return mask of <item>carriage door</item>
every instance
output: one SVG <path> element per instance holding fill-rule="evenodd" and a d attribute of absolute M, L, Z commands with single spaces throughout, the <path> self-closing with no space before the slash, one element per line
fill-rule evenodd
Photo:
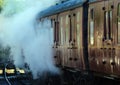
<path fill-rule="evenodd" d="M 72 62 L 72 67 L 78 69 L 81 67 L 82 67 L 82 57 L 80 60 L 80 39 L 81 35 L 80 26 L 82 27 L 80 23 L 81 17 L 80 18 L 80 13 L 81 9 L 79 8 L 72 10 L 71 13 L 71 17 L 72 15 L 71 20 L 70 35 L 69 45 L 70 49 L 69 48 L 70 52 L 70 59 L 71 57 L 70 61 Z"/>
<path fill-rule="evenodd" d="M 72 65 L 72 64 L 71 60 L 68 59 L 72 59 L 70 57 L 70 49 L 68 49 L 69 43 L 69 28 L 71 24 L 70 21 L 71 21 L 71 17 L 69 17 L 69 11 L 67 12 L 62 13 L 59 15 L 60 29 L 59 27 L 60 31 L 59 35 L 60 43 L 59 49 L 60 51 L 60 56 L 62 57 L 61 60 L 62 58 L 61 62 L 62 66 L 69 67 L 73 66 Z"/>
<path fill-rule="evenodd" d="M 59 21 L 55 15 L 51 20 L 51 23 L 53 28 L 54 34 L 53 33 L 54 37 L 54 42 L 53 51 L 54 55 L 55 65 L 60 65 L 61 63 L 60 53 L 59 46 Z"/>
<path fill-rule="evenodd" d="M 103 47 L 100 49 L 103 50 L 103 54 L 102 63 L 103 64 L 105 68 L 103 69 L 105 69 L 105 73 L 113 73 L 113 67 L 115 63 L 114 62 L 115 53 L 114 42 L 114 36 L 113 21 L 113 9 L 114 9 L 113 5 L 113 1 L 108 1 L 110 0 L 106 1 L 105 0 L 103 9 L 104 13 L 104 20 L 103 27 L 104 25 L 103 30 Z"/>
<path fill-rule="evenodd" d="M 68 48 L 68 54 L 69 52 L 68 57 L 68 63 L 69 67 L 75 68 L 78 66 L 76 65 L 78 62 L 78 54 L 77 56 L 78 52 L 77 54 L 76 40 L 76 15 L 77 15 L 75 11 L 75 9 L 70 11 L 69 20 L 69 38 L 68 45 L 69 43 Z"/>

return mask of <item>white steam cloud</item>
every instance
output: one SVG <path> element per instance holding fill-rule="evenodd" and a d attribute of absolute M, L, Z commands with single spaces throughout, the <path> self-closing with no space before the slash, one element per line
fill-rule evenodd
<path fill-rule="evenodd" d="M 34 76 L 34 78 L 37 78 L 37 75 L 45 71 L 56 72 L 58 71 L 56 67 L 55 68 L 54 63 L 52 59 L 52 52 L 53 34 L 53 30 L 52 30 L 50 21 L 46 19 L 44 22 L 37 22 L 36 19 L 37 14 L 42 10 L 48 7 L 56 2 L 56 0 L 5 0 L 5 4 L 4 2 L 2 13 L 0 15 L 0 42 L 3 47 L 5 47 L 9 46 L 11 49 L 11 58 L 13 59 L 16 66 L 23 66 L 24 63 L 28 63 L 31 70 Z"/>

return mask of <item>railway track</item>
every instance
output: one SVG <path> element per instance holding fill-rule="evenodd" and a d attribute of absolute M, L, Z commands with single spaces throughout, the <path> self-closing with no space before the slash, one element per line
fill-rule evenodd
<path fill-rule="evenodd" d="M 0 65 L 0 85 L 33 85 L 31 83 L 32 77 L 30 73 L 21 68 L 20 70 L 20 68 L 16 68 L 14 64 L 10 63 L 3 63 L 1 64 Z"/>

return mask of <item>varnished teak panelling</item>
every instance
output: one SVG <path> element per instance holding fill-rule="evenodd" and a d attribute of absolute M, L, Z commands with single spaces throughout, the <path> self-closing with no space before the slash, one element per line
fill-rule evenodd
<path fill-rule="evenodd" d="M 118 27 L 119 22 L 118 24 L 118 5 L 120 2 L 120 0 L 96 0 L 94 1 L 90 0 L 90 3 L 87 3 L 88 9 L 88 20 L 86 24 L 85 21 L 86 20 L 87 20 L 84 13 L 87 13 L 85 10 L 84 6 L 81 5 L 81 6 L 64 11 L 59 12 L 53 15 L 49 16 L 48 15 L 49 19 L 52 19 L 52 23 L 54 34 L 54 45 L 53 47 L 55 64 L 64 67 L 68 67 L 73 69 L 86 70 L 86 69 L 95 72 L 103 74 L 113 75 L 120 76 L 120 43 L 118 43 L 119 36 Z M 88 58 L 89 69 L 87 68 L 85 68 L 87 63 L 84 62 L 88 60 L 85 58 Z M 87 25 L 88 23 L 88 27 L 86 29 L 84 25 Z M 88 55 L 87 57 L 85 53 L 88 53 Z M 87 33 L 86 35 L 83 33 Z M 84 49 L 86 49 L 86 52 L 85 51 Z M 86 30 L 87 32 L 84 31 Z"/>

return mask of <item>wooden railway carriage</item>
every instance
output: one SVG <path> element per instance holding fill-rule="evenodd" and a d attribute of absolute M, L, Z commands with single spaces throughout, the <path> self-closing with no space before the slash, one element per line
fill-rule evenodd
<path fill-rule="evenodd" d="M 64 69 L 68 69 L 69 68 L 70 70 L 82 72 L 87 71 L 92 71 L 93 74 L 99 74 L 103 77 L 120 78 L 120 0 L 68 0 L 64 2 L 63 2 L 51 7 L 40 13 L 40 17 L 39 15 L 40 20 L 44 20 L 46 18 L 50 19 L 54 30 L 54 44 L 53 48 L 54 52 L 54 59 L 56 62 L 56 64 Z"/>
<path fill-rule="evenodd" d="M 120 38 L 120 27 L 119 23 L 120 3 L 119 5 L 120 1 L 118 0 L 93 0 L 95 1 L 90 1 L 89 4 L 88 15 L 89 13 L 88 24 L 88 30 L 89 28 L 88 37 L 89 41 L 88 42 L 88 49 L 90 70 L 97 72 L 108 74 L 109 76 L 113 76 L 115 77 L 120 76 L 120 52 L 119 48 Z"/>
<path fill-rule="evenodd" d="M 62 3 L 55 6 L 53 6 L 49 8 L 45 11 L 41 12 L 41 14 L 40 14 L 43 19 L 47 17 L 47 18 L 51 19 L 52 25 L 54 29 L 54 44 L 53 48 L 55 53 L 54 57 L 57 65 L 61 65 L 63 67 L 67 67 L 81 70 L 85 69 L 85 67 L 83 55 L 83 39 L 82 41 L 83 34 L 82 29 L 83 31 L 83 21 L 82 23 L 83 17 L 83 8 L 82 6 L 84 2 L 80 0 L 75 1 L 73 0 Z"/>

